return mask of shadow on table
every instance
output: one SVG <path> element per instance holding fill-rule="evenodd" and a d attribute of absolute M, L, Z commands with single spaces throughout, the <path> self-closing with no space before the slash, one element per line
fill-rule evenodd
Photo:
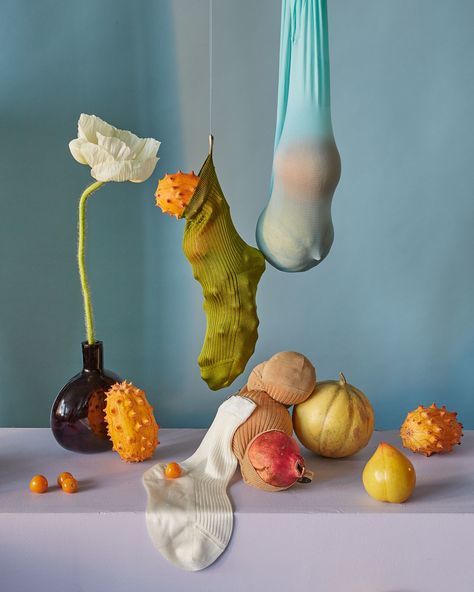
<path fill-rule="evenodd" d="M 198 447 L 202 440 L 204 433 L 199 432 L 195 433 L 191 433 L 183 438 L 182 436 L 175 436 L 171 439 L 167 439 L 167 433 L 163 434 L 159 433 L 159 437 L 160 443 L 156 451 L 155 456 L 157 461 L 171 460 L 180 461 L 184 460 L 192 454 Z"/>
<path fill-rule="evenodd" d="M 464 478 L 460 475 L 456 475 L 455 479 L 452 477 L 434 480 L 426 483 L 418 482 L 412 497 L 413 500 L 435 498 L 438 500 L 450 498 L 459 498 L 460 495 L 465 489 L 466 493 L 471 486 L 471 480 Z"/>

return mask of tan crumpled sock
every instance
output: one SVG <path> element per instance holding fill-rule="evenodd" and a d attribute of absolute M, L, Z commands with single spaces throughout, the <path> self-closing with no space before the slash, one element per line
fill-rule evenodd
<path fill-rule="evenodd" d="M 257 473 L 248 458 L 248 449 L 253 439 L 262 433 L 274 430 L 280 430 L 291 436 L 293 432 L 292 420 L 288 410 L 282 405 L 275 401 L 266 393 L 262 391 L 248 391 L 244 393 L 241 392 L 241 396 L 250 399 L 256 404 L 256 408 L 250 417 L 236 430 L 233 439 L 232 446 L 233 452 L 239 461 L 243 479 L 247 484 L 266 491 L 278 491 L 282 489 L 266 483 Z"/>
<path fill-rule="evenodd" d="M 271 357 L 267 362 L 263 364 L 259 378 L 264 390 L 275 400 L 285 405 L 292 405 L 300 403 L 307 399 L 314 390 L 316 383 L 316 372 L 314 366 L 306 356 L 296 352 L 286 351 L 288 352 L 280 352 Z M 255 367 L 255 372 L 262 365 Z"/>

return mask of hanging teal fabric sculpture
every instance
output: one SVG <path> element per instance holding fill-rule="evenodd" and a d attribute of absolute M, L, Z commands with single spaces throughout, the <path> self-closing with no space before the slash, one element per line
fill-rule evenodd
<path fill-rule="evenodd" d="M 290 272 L 304 271 L 318 265 L 328 254 L 334 238 L 331 210 L 332 197 L 340 177 L 340 157 L 334 140 L 330 110 L 329 54 L 328 42 L 327 0 L 282 0 L 282 7 L 278 99 L 278 106 L 271 191 L 271 197 L 258 222 L 257 229 L 257 242 L 266 259 L 279 270 Z"/>

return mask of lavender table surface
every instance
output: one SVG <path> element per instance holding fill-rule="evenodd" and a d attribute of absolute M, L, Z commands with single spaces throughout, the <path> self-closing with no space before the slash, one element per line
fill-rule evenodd
<path fill-rule="evenodd" d="M 144 515 L 146 496 L 140 479 L 144 471 L 156 462 L 179 461 L 190 455 L 201 441 L 204 430 L 180 429 L 160 429 L 160 444 L 152 460 L 137 464 L 124 464 L 114 452 L 83 456 L 65 451 L 57 445 L 48 429 L 0 429 L 0 591 L 8 592 L 24 591 L 44 580 L 44 590 L 121 592 L 130 590 L 205 591 L 269 590 L 276 591 L 302 586 L 320 592 L 433 592 L 448 587 L 459 592 L 474 592 L 474 431 L 467 431 L 460 446 L 451 454 L 426 458 L 406 452 L 417 471 L 417 487 L 412 498 L 405 504 L 383 504 L 371 499 L 362 488 L 360 472 L 381 439 L 401 447 L 397 432 L 376 432 L 367 448 L 353 457 L 336 460 L 321 459 L 304 450 L 307 466 L 316 472 L 312 485 L 298 485 L 285 492 L 269 494 L 245 486 L 237 472 L 228 490 L 235 510 L 234 533 L 229 547 L 214 565 L 199 573 L 184 573 L 166 562 L 154 548 L 147 535 Z M 66 496 L 54 485 L 58 472 L 71 471 L 80 481 L 80 493 Z M 28 492 L 28 481 L 34 473 L 44 473 L 52 486 L 47 494 L 37 495 Z"/>

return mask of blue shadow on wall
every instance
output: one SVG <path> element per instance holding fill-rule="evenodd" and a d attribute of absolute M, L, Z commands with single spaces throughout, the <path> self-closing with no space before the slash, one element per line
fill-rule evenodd
<path fill-rule="evenodd" d="M 89 171 L 72 160 L 67 148 L 81 111 L 97 114 L 120 127 L 162 140 L 157 173 L 144 185 L 118 184 L 106 187 L 89 202 L 88 258 L 98 337 L 104 341 L 107 366 L 146 390 L 162 426 L 202 427 L 209 424 L 221 400 L 242 385 L 248 372 L 228 390 L 213 394 L 201 380 L 196 362 L 205 330 L 201 291 L 180 248 L 184 223 L 167 218 L 153 204 L 157 177 L 180 168 L 198 168 L 207 148 L 208 25 L 207 0 L 141 0 L 138 6 L 125 0 L 45 0 L 0 2 L 0 127 L 1 228 L 0 237 L 0 426 L 46 426 L 56 392 L 80 366 L 80 343 L 84 337 L 81 296 L 75 263 L 77 202 L 82 188 L 90 182 Z M 344 168 L 333 206 L 336 239 L 329 257 L 314 271 L 289 276 L 268 266 L 259 286 L 259 343 L 247 370 L 279 350 L 298 349 L 316 364 L 319 380 L 335 378 L 340 370 L 373 401 L 377 428 L 397 428 L 408 410 L 435 401 L 458 411 L 466 428 L 474 428 L 474 412 L 471 373 L 474 358 L 473 185 L 472 155 L 474 84 L 472 75 L 474 4 L 469 0 L 458 0 L 455 12 L 450 4 L 419 0 L 407 12 L 405 3 L 367 0 L 329 3 L 333 125 Z M 275 124 L 279 15 L 275 0 L 222 0 L 214 3 L 214 122 L 216 141 L 216 166 L 238 230 L 253 245 L 257 216 L 267 202 Z M 202 137 L 203 154 L 192 154 Z M 354 25 L 363 21 L 364 34 Z"/>
<path fill-rule="evenodd" d="M 95 113 L 117 126 L 161 139 L 163 146 L 159 169 L 178 168 L 181 158 L 179 111 L 176 107 L 176 71 L 171 2 L 141 1 L 140 11 L 126 0 L 63 2 L 48 0 L 38 3 L 22 0 L 2 6 L 0 63 L 3 90 L 0 98 L 2 203 L 0 325 L 0 426 L 47 426 L 51 404 L 63 383 L 81 367 L 80 343 L 84 338 L 81 297 L 75 258 L 78 196 L 90 180 L 88 167 L 81 167 L 70 156 L 67 144 L 75 135 L 79 112 Z M 155 209 L 153 196 L 157 174 L 145 184 L 109 184 L 91 199 L 88 209 L 88 260 L 98 336 L 105 344 L 106 366 L 143 386 L 153 386 L 161 365 L 169 362 L 159 355 L 160 341 L 154 341 L 154 329 L 165 322 L 158 303 L 160 299 L 173 298 L 174 290 L 165 280 L 167 263 L 162 254 L 161 243 L 178 241 L 179 228 L 171 225 Z M 145 379 L 147 363 L 145 351 L 152 340 L 158 369 Z M 146 277 L 153 259 L 153 279 Z"/>

